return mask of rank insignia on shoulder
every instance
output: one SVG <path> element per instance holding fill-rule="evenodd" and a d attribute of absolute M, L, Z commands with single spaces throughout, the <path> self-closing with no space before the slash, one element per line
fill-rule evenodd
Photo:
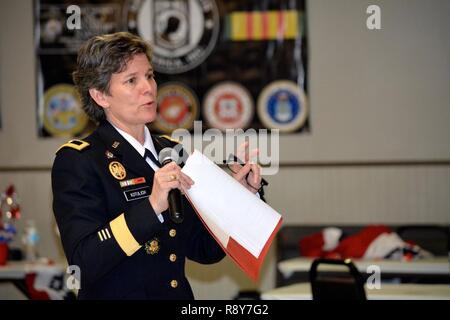
<path fill-rule="evenodd" d="M 62 145 L 56 152 L 57 153 L 62 149 L 68 147 L 66 148 L 71 148 L 77 150 L 77 151 L 81 151 L 88 147 L 90 145 L 88 142 L 81 140 L 77 139 L 73 139 L 68 142 Z"/>
<path fill-rule="evenodd" d="M 153 238 L 152 240 L 146 242 L 145 245 L 145 250 L 147 254 L 153 255 L 157 253 L 159 253 L 158 252 L 160 248 L 159 240 L 157 238 Z"/>

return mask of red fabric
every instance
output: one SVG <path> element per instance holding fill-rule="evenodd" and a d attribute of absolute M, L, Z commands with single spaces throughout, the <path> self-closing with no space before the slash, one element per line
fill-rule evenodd
<path fill-rule="evenodd" d="M 393 232 L 392 230 L 386 226 L 382 225 L 374 225 L 363 228 L 360 232 L 343 239 L 335 249 L 331 251 L 324 251 L 323 249 L 324 241 L 322 232 L 310 235 L 301 239 L 299 243 L 300 253 L 302 256 L 311 257 L 321 257 L 342 259 L 349 258 L 360 258 L 362 257 L 372 241 L 376 239 L 380 234 Z"/>
<path fill-rule="evenodd" d="M 382 225 L 377 226 L 370 226 L 366 227 L 356 234 L 348 237 L 341 241 L 339 245 L 333 251 L 329 252 L 326 256 L 330 255 L 334 256 L 338 256 L 343 259 L 348 258 L 359 258 L 363 257 L 365 252 L 369 246 L 371 242 L 377 238 L 380 234 L 385 233 L 390 233 L 392 229 Z"/>
<path fill-rule="evenodd" d="M 34 283 L 36 278 L 36 273 L 30 273 L 26 275 L 25 280 L 29 296 L 31 300 L 50 300 L 50 298 L 48 294 L 44 291 L 40 291 L 35 289 L 34 287 Z"/>
<path fill-rule="evenodd" d="M 322 232 L 319 232 L 305 237 L 301 239 L 300 238 L 299 244 L 300 254 L 301 256 L 310 257 L 318 257 L 322 256 L 323 252 L 323 249 L 324 241 Z"/>
<path fill-rule="evenodd" d="M 8 258 L 8 253 L 9 251 L 7 243 L 0 243 L 0 266 L 2 265 L 6 265 Z"/>

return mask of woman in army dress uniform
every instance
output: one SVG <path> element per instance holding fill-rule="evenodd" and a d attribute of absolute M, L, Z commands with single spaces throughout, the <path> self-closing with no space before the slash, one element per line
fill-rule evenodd
<path fill-rule="evenodd" d="M 81 286 L 78 295 L 79 299 L 193 299 L 193 294 L 184 270 L 186 258 L 206 265 L 220 261 L 225 255 L 222 249 L 204 227 L 187 200 L 183 196 L 184 221 L 177 225 L 168 218 L 168 194 L 171 189 L 177 188 L 184 192 L 194 183 L 174 161 L 162 167 L 158 160 L 158 152 L 166 147 L 173 147 L 177 144 L 165 138 L 150 134 L 146 124 L 155 120 L 157 88 L 151 64 L 151 50 L 148 44 L 138 37 L 129 33 L 122 32 L 113 34 L 93 37 L 84 44 L 78 53 L 77 68 L 73 74 L 73 78 L 81 97 L 84 111 L 99 125 L 91 135 L 82 140 L 72 140 L 62 146 L 57 152 L 52 171 L 53 207 L 68 263 L 80 267 Z M 233 177 L 254 193 L 261 181 L 259 165 L 249 163 L 237 169 Z"/>

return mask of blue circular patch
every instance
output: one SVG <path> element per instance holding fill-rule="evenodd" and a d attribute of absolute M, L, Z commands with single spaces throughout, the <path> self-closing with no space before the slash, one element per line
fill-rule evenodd
<path fill-rule="evenodd" d="M 269 98 L 267 104 L 267 111 L 271 118 L 276 122 L 282 124 L 286 124 L 291 122 L 296 119 L 302 108 L 301 104 L 297 97 L 290 92 L 286 90 L 279 90 L 272 94 Z"/>
<path fill-rule="evenodd" d="M 258 99 L 258 115 L 263 125 L 272 129 L 278 129 L 283 132 L 292 132 L 302 127 L 306 122 L 308 115 L 308 106 L 304 92 L 297 83 L 286 80 L 277 80 L 264 87 Z"/>

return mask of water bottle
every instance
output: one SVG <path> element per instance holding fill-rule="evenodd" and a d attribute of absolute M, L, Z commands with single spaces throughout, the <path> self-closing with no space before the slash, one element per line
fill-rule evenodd
<path fill-rule="evenodd" d="M 36 227 L 35 226 L 34 221 L 30 220 L 26 224 L 23 240 L 25 248 L 25 256 L 27 261 L 30 262 L 35 262 L 37 259 L 37 244 L 40 238 Z"/>

